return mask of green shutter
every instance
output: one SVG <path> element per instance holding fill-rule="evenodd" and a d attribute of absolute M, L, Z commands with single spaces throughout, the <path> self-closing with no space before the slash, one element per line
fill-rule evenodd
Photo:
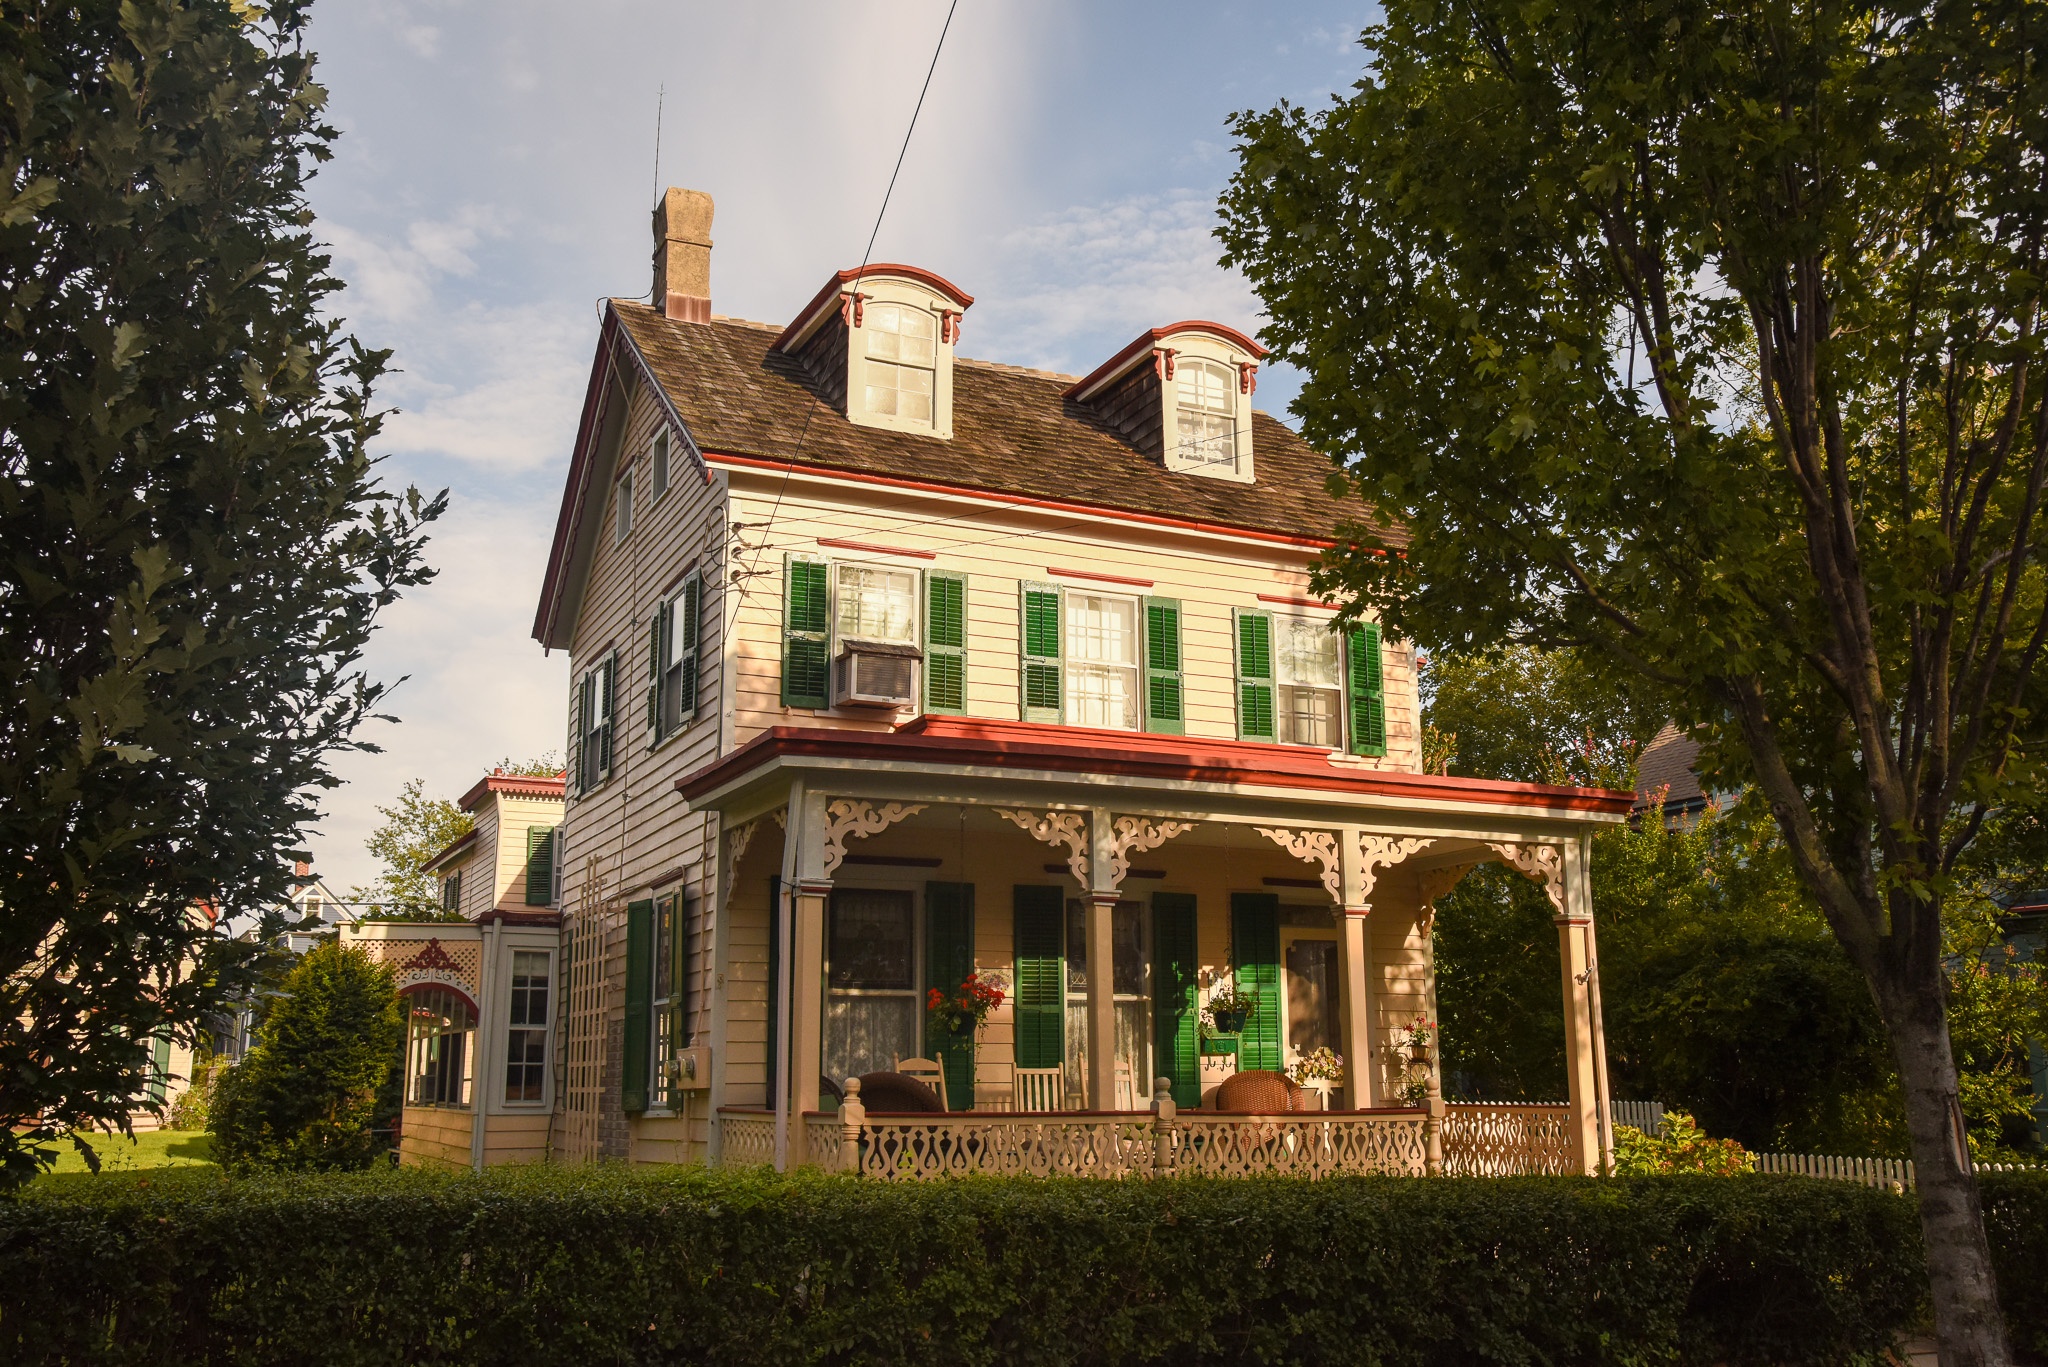
<path fill-rule="evenodd" d="M 961 575 L 933 572 L 926 575 L 927 602 L 924 671 L 926 712 L 958 715 L 965 713 L 966 579 Z"/>
<path fill-rule="evenodd" d="M 627 910 L 627 942 L 621 1088 L 621 1108 L 631 1115 L 648 1110 L 650 1072 L 653 904 L 650 899 L 629 903 Z"/>
<path fill-rule="evenodd" d="M 1238 609 L 1236 616 L 1238 731 L 1240 740 L 1272 740 L 1276 737 L 1271 615 L 1260 611 Z"/>
<path fill-rule="evenodd" d="M 553 862 L 554 848 L 553 836 L 555 828 L 551 826 L 528 827 L 527 843 L 525 903 L 531 906 L 546 906 L 552 903 Z"/>
<path fill-rule="evenodd" d="M 1058 1067 L 1064 1063 L 1064 995 L 1062 941 L 1065 901 L 1062 890 L 1057 886 L 1017 885 L 1014 890 L 1015 998 L 1015 1062 L 1018 1067 Z"/>
<path fill-rule="evenodd" d="M 1145 642 L 1144 724 L 1147 732 L 1185 734 L 1180 605 L 1176 600 L 1147 597 L 1143 603 Z"/>
<path fill-rule="evenodd" d="M 1380 631 L 1377 624 L 1368 623 L 1347 632 L 1347 681 L 1351 752 L 1362 755 L 1383 756 L 1386 752 L 1386 724 Z"/>
<path fill-rule="evenodd" d="M 1233 893 L 1232 898 L 1232 957 L 1238 988 L 1257 998 L 1257 1006 L 1248 1018 L 1240 1039 L 1239 1068 L 1279 1070 L 1282 1064 L 1278 895 L 1266 893 Z"/>
<path fill-rule="evenodd" d="M 695 909 L 695 894 L 686 888 L 675 894 L 676 904 L 672 952 L 671 1009 L 673 1020 L 670 1037 L 676 1049 L 688 1048 L 693 1042 L 687 1030 L 689 1005 L 689 935 Z"/>
<path fill-rule="evenodd" d="M 616 708 L 616 678 L 619 653 L 614 649 L 607 657 L 603 665 L 602 689 L 604 701 L 604 721 L 599 734 L 600 766 L 603 775 L 608 776 L 613 764 L 613 737 L 617 721 Z"/>
<path fill-rule="evenodd" d="M 785 561 L 785 610 L 783 670 L 783 704 L 792 707 L 823 708 L 829 706 L 829 564 L 791 557 Z"/>
<path fill-rule="evenodd" d="M 167 1100 L 172 1043 L 167 1034 L 159 1033 L 152 1038 L 149 1092 L 153 1102 L 161 1106 Z"/>
<path fill-rule="evenodd" d="M 1026 583 L 1021 586 L 1020 625 L 1021 677 L 1021 713 L 1023 720 L 1056 723 L 1062 720 L 1061 618 L 1059 590 L 1052 585 Z"/>
<path fill-rule="evenodd" d="M 1201 1103 L 1197 985 L 1200 964 L 1197 943 L 1196 897 L 1191 894 L 1162 892 L 1153 894 L 1155 1059 L 1154 1074 L 1170 1078 L 1173 1098 L 1178 1106 L 1193 1108 Z M 1150 1079 L 1146 1079 L 1146 1095 L 1150 1093 Z"/>
<path fill-rule="evenodd" d="M 698 706 L 701 647 L 701 623 L 704 581 L 701 571 L 692 574 L 683 588 L 679 626 L 681 632 L 679 677 L 677 685 L 680 705 L 678 711 L 679 725 L 687 727 L 694 719 Z"/>
<path fill-rule="evenodd" d="M 583 788 L 581 766 L 583 739 L 588 729 L 591 700 L 590 682 L 587 673 L 577 678 L 572 704 L 572 715 L 565 770 L 565 799 L 576 796 Z"/>
<path fill-rule="evenodd" d="M 661 740 L 660 709 L 666 621 L 668 614 L 666 604 L 661 604 L 655 611 L 650 621 L 648 648 L 648 680 L 646 690 L 646 721 L 650 745 Z"/>
<path fill-rule="evenodd" d="M 956 993 L 962 980 L 974 971 L 974 884 L 933 881 L 926 884 L 927 947 L 925 985 L 927 991 L 934 988 L 951 995 Z M 927 1028 L 925 1038 L 925 1054 L 942 1062 L 951 1109 L 968 1110 L 973 1108 L 975 1069 L 974 1034 L 942 1035 Z"/>

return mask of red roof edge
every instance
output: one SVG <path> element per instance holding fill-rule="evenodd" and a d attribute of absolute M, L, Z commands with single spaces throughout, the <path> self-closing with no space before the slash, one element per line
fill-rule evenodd
<path fill-rule="evenodd" d="M 422 871 L 431 871 L 467 846 L 474 843 L 477 838 L 477 831 L 473 828 L 450 843 L 421 866 Z"/>
<path fill-rule="evenodd" d="M 473 924 L 481 925 L 494 922 L 514 926 L 542 926 L 555 927 L 561 925 L 562 917 L 558 911 L 544 911 L 522 912 L 494 908 L 474 918 Z"/>
<path fill-rule="evenodd" d="M 875 276 L 896 275 L 915 280 L 952 300 L 964 312 L 975 300 L 945 278 L 923 268 L 897 263 L 873 263 L 862 268 L 837 271 L 770 345 L 770 352 L 782 351 L 804 333 L 818 314 L 850 282 Z"/>
<path fill-rule="evenodd" d="M 607 300 L 570 465 L 531 636 L 545 647 L 554 625 L 567 560 L 581 512 L 581 487 L 587 476 L 603 401 L 603 382 L 616 331 L 622 326 L 611 302 Z"/>
<path fill-rule="evenodd" d="M 925 716 L 888 732 L 788 726 L 768 728 L 731 753 L 676 780 L 676 791 L 689 801 L 781 756 L 815 756 L 883 762 L 907 760 L 1273 787 L 1314 788 L 1339 793 L 1627 815 L 1634 801 L 1634 792 L 1448 777 L 1338 765 L 1322 750 L 1254 742 L 1212 740 L 1046 724 Z"/>
<path fill-rule="evenodd" d="M 458 800 L 458 806 L 465 811 L 473 810 L 487 793 L 502 793 L 533 797 L 563 797 L 565 793 L 565 771 L 551 778 L 542 776 L 491 774 L 482 778 Z"/>
<path fill-rule="evenodd" d="M 1207 332 L 1244 350 L 1256 359 L 1265 359 L 1269 350 L 1242 332 L 1227 325 L 1207 320 L 1185 320 L 1165 327 L 1151 329 L 1141 334 L 1118 353 L 1064 391 L 1062 397 L 1082 400 L 1096 388 L 1119 375 L 1133 362 L 1169 336 L 1189 332 Z"/>

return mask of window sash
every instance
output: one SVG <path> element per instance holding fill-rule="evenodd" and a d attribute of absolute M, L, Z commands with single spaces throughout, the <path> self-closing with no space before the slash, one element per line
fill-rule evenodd
<path fill-rule="evenodd" d="M 633 476 L 629 473 L 618 481 L 615 494 L 615 544 L 621 543 L 628 538 L 632 530 L 633 508 Z"/>
<path fill-rule="evenodd" d="M 898 417 L 929 423 L 933 417 L 935 383 L 933 370 L 871 359 L 866 362 L 865 397 L 866 410 L 872 414 Z"/>
<path fill-rule="evenodd" d="M 916 572 L 858 564 L 840 564 L 836 566 L 835 624 L 839 640 L 861 640 L 910 645 L 916 645 L 918 621 Z"/>
<path fill-rule="evenodd" d="M 651 448 L 651 495 L 650 502 L 658 501 L 666 492 L 670 482 L 671 434 L 664 427 L 656 436 Z"/>
<path fill-rule="evenodd" d="M 1067 724 L 1079 726 L 1132 730 L 1139 729 L 1138 667 L 1089 664 L 1075 662 L 1066 669 Z"/>
<path fill-rule="evenodd" d="M 866 354 L 872 358 L 930 368 L 936 365 L 936 317 L 929 311 L 897 303 L 880 303 L 867 305 L 863 311 L 863 327 Z"/>

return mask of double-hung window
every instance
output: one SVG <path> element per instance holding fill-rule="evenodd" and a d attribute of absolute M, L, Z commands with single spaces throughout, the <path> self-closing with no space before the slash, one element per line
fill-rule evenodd
<path fill-rule="evenodd" d="M 857 564 L 836 565 L 836 632 L 840 641 L 860 640 L 903 645 L 917 644 L 917 575 L 915 571 Z"/>
<path fill-rule="evenodd" d="M 703 589 L 702 572 L 693 572 L 658 606 L 650 624 L 648 720 L 652 743 L 657 743 L 692 721 L 697 710 Z"/>
<path fill-rule="evenodd" d="M 1236 406 L 1236 381 L 1230 369 L 1211 361 L 1185 358 L 1176 367 L 1178 398 L 1176 409 L 1176 453 L 1183 464 L 1215 466 L 1234 471 L 1237 463 Z"/>
<path fill-rule="evenodd" d="M 539 1104 L 544 1098 L 550 1013 L 549 955 L 543 951 L 513 951 L 509 1000 L 505 1103 L 512 1104 Z"/>
<path fill-rule="evenodd" d="M 615 544 L 622 543 L 631 533 L 634 508 L 634 476 L 629 472 L 618 481 L 615 494 Z"/>
<path fill-rule="evenodd" d="M 865 406 L 868 413 L 930 424 L 934 414 L 934 380 L 936 364 L 936 319 L 929 311 L 901 304 L 881 303 L 866 305 L 862 333 L 865 339 Z"/>
<path fill-rule="evenodd" d="M 682 1021 L 682 985 L 678 952 L 682 930 L 683 897 L 679 891 L 654 898 L 651 979 L 651 1006 L 653 1033 L 653 1103 L 659 1108 L 673 1105 L 675 1092 L 671 1066 L 679 1046 Z"/>
<path fill-rule="evenodd" d="M 828 987 L 822 1063 L 827 1076 L 838 1078 L 894 1069 L 899 1059 L 919 1055 L 922 1012 L 918 988 L 916 919 L 913 893 L 907 890 L 841 887 L 831 892 L 827 920 Z"/>
<path fill-rule="evenodd" d="M 599 786 L 609 774 L 612 764 L 613 721 L 617 656 L 615 650 L 582 674 L 577 693 L 577 783 L 579 791 L 587 792 Z"/>
<path fill-rule="evenodd" d="M 650 477 L 650 504 L 659 501 L 666 492 L 670 482 L 671 444 L 672 439 L 669 430 L 665 426 L 655 437 L 651 446 Z"/>
<path fill-rule="evenodd" d="M 1335 749 L 1342 747 L 1341 698 L 1342 692 L 1341 637 L 1324 621 L 1275 616 L 1274 620 L 1278 739 L 1282 743 Z"/>
<path fill-rule="evenodd" d="M 1066 661 L 1065 720 L 1069 725 L 1136 730 L 1140 728 L 1140 676 L 1138 605 L 1132 598 L 1068 591 L 1064 596 Z"/>

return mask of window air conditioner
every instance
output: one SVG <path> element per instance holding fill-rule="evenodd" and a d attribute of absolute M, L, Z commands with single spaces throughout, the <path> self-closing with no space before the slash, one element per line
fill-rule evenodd
<path fill-rule="evenodd" d="M 922 657 L 917 647 L 890 643 L 851 640 L 842 643 L 842 650 L 834 664 L 833 706 L 899 709 L 916 705 L 916 664 Z"/>

